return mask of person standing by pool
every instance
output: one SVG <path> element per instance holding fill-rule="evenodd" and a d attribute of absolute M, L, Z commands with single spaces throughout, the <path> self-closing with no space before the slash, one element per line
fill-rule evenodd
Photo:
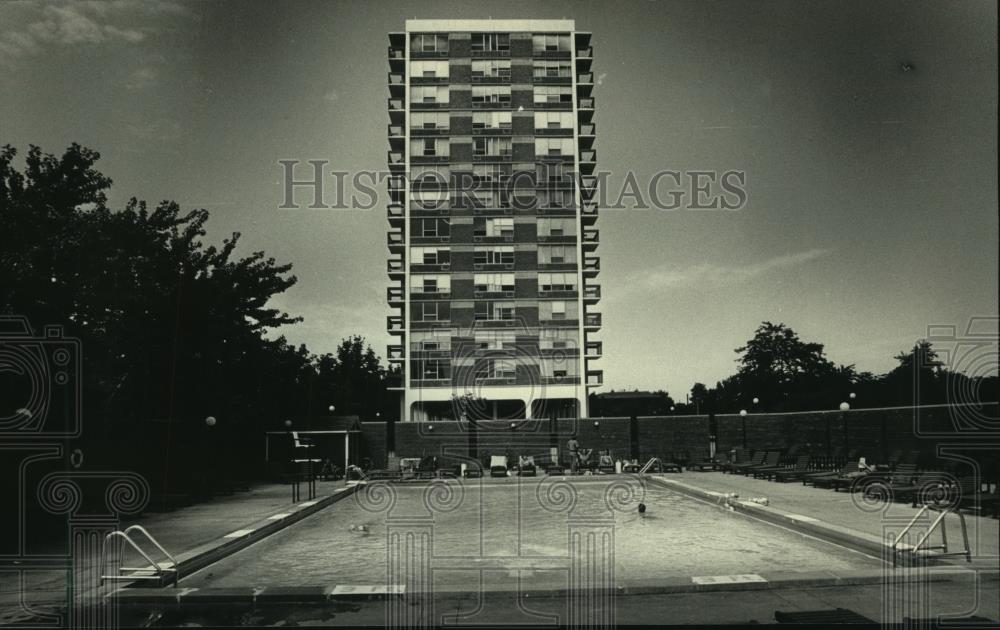
<path fill-rule="evenodd" d="M 570 454 L 571 464 L 571 473 L 576 474 L 579 458 L 578 454 L 579 448 L 579 444 L 575 432 L 568 441 L 567 446 Z"/>

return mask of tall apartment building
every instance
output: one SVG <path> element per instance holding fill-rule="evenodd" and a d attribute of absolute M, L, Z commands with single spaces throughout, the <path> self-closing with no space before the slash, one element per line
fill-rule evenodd
<path fill-rule="evenodd" d="M 592 282 L 599 272 L 595 161 L 590 33 L 576 31 L 574 20 L 407 20 L 405 32 L 389 34 L 389 163 L 388 303 L 400 313 L 388 317 L 389 332 L 399 336 L 399 344 L 389 346 L 388 361 L 402 365 L 401 421 L 452 418 L 530 418 L 587 416 L 587 388 L 601 385 L 603 374 L 589 365 L 602 354 L 601 342 L 589 338 L 600 329 L 601 315 L 591 310 L 600 299 L 600 287 Z"/>

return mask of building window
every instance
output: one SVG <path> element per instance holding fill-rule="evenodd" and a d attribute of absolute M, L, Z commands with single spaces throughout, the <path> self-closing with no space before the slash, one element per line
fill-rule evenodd
<path fill-rule="evenodd" d="M 576 273 L 538 273 L 538 287 L 540 292 L 565 291 L 576 291 Z"/>
<path fill-rule="evenodd" d="M 543 301 L 539 303 L 539 319 L 543 321 L 552 320 L 566 320 L 566 307 L 567 303 L 564 301 Z"/>
<path fill-rule="evenodd" d="M 475 248 L 474 255 L 474 263 L 483 265 L 504 264 L 514 265 L 514 251 L 513 246 L 502 246 L 498 247 L 492 247 L 488 248 L 480 247 Z"/>
<path fill-rule="evenodd" d="M 413 190 L 421 190 L 421 184 L 429 184 L 448 185 L 450 177 L 450 168 L 446 166 L 417 166 L 412 169 L 411 181 Z"/>
<path fill-rule="evenodd" d="M 570 36 L 557 34 L 537 34 L 533 36 L 533 52 L 570 51 Z"/>
<path fill-rule="evenodd" d="M 476 348 L 480 350 L 489 350 L 512 349 L 516 347 L 516 333 L 513 331 L 479 331 L 475 332 L 474 337 Z"/>
<path fill-rule="evenodd" d="M 510 35 L 507 33 L 472 33 L 471 46 L 472 51 L 510 51 Z"/>
<path fill-rule="evenodd" d="M 572 155 L 574 150 L 574 143 L 572 138 L 535 138 L 535 149 L 536 157 Z"/>
<path fill-rule="evenodd" d="M 447 190 L 436 189 L 438 190 L 420 190 L 412 192 L 410 197 L 413 207 L 424 209 L 430 209 L 447 208 L 449 199 Z"/>
<path fill-rule="evenodd" d="M 484 60 L 480 61 L 472 61 L 471 76 L 475 78 L 496 78 L 509 79 L 511 75 L 511 64 L 510 60 Z"/>
<path fill-rule="evenodd" d="M 474 274 L 474 288 L 476 292 L 487 293 L 511 291 L 515 291 L 515 285 L 514 274 L 498 273 L 491 273 L 487 274 Z"/>
<path fill-rule="evenodd" d="M 535 61 L 533 64 L 533 74 L 534 78 L 572 77 L 572 69 L 571 64 L 567 61 Z"/>
<path fill-rule="evenodd" d="M 446 264 L 450 263 L 450 249 L 446 247 L 411 247 L 411 261 L 415 264 Z"/>
<path fill-rule="evenodd" d="M 506 112 L 473 112 L 473 118 L 472 125 L 474 129 L 510 129 L 512 125 L 512 113 L 508 111 Z"/>
<path fill-rule="evenodd" d="M 512 155 L 512 140 L 509 138 L 487 137 L 477 137 L 473 139 L 473 154 L 476 156 L 508 157 Z"/>
<path fill-rule="evenodd" d="M 446 351 L 451 349 L 451 339 L 455 331 L 448 329 L 440 329 L 429 331 L 411 331 L 409 334 L 411 351 Z"/>
<path fill-rule="evenodd" d="M 448 86 L 410 86 L 411 95 L 410 102 L 416 104 L 449 104 L 449 90 Z"/>
<path fill-rule="evenodd" d="M 501 183 L 508 180 L 510 174 L 507 170 L 511 167 L 497 164 L 481 164 L 473 166 L 473 180 L 478 183 Z"/>
<path fill-rule="evenodd" d="M 568 329 L 551 328 L 540 330 L 539 337 L 539 348 L 543 350 L 554 349 L 565 349 L 577 346 L 577 337 L 578 333 L 576 330 Z"/>
<path fill-rule="evenodd" d="M 573 129 L 573 116 L 572 112 L 566 112 L 552 111 L 550 112 L 535 112 L 534 116 L 535 122 L 535 129 L 541 130 L 544 129 Z"/>
<path fill-rule="evenodd" d="M 487 219 L 477 218 L 474 227 L 474 236 L 487 237 L 494 237 L 513 238 L 514 234 L 514 227 L 513 218 L 489 218 Z"/>
<path fill-rule="evenodd" d="M 411 36 L 411 52 L 448 52 L 448 39 L 446 34 L 415 34 Z"/>
<path fill-rule="evenodd" d="M 475 303 L 474 312 L 475 319 L 479 321 L 509 321 L 514 320 L 515 314 L 515 302 L 509 302 L 479 301 Z"/>
<path fill-rule="evenodd" d="M 450 276 L 446 274 L 436 274 L 434 275 L 411 275 L 411 281 L 412 293 L 437 294 L 442 295 L 450 293 Z"/>
<path fill-rule="evenodd" d="M 449 74 L 449 66 L 448 61 L 433 61 L 425 60 L 423 61 L 412 61 L 410 65 L 410 71 L 411 77 L 438 78 L 448 78 Z"/>
<path fill-rule="evenodd" d="M 569 86 L 535 86 L 533 89 L 534 103 L 538 104 L 551 103 L 573 103 L 573 89 Z"/>
<path fill-rule="evenodd" d="M 413 362 L 417 367 L 417 371 L 418 379 L 429 380 L 440 380 L 449 378 L 448 374 L 449 370 L 449 361 L 440 359 L 428 359 Z"/>
<path fill-rule="evenodd" d="M 472 86 L 472 103 L 487 103 L 505 106 L 509 106 L 511 101 L 511 88 L 508 86 Z"/>
<path fill-rule="evenodd" d="M 421 318 L 420 321 L 440 321 L 439 312 L 439 308 L 440 304 L 435 302 L 424 302 L 419 308 L 417 312 L 421 314 Z"/>
<path fill-rule="evenodd" d="M 415 219 L 413 225 L 414 229 L 413 234 L 418 237 L 446 237 L 450 235 L 450 219 L 443 219 L 435 218 L 433 219 Z"/>
<path fill-rule="evenodd" d="M 573 207 L 573 195 L 571 191 L 565 190 L 541 190 L 537 192 L 537 196 L 539 207 L 550 209 L 569 208 Z"/>
<path fill-rule="evenodd" d="M 541 264 L 567 264 L 576 262 L 576 250 L 574 246 L 559 245 L 554 246 L 540 246 L 538 249 L 538 262 Z"/>
<path fill-rule="evenodd" d="M 449 127 L 449 114 L 445 113 L 425 112 L 413 112 L 410 116 L 410 129 L 426 129 L 447 130 Z"/>
<path fill-rule="evenodd" d="M 515 378 L 516 374 L 516 362 L 511 359 L 482 359 L 475 364 L 475 377 L 478 379 L 492 379 Z"/>

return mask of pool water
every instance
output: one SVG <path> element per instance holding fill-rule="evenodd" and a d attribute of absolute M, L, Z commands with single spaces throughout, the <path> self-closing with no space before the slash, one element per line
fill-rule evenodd
<path fill-rule="evenodd" d="M 647 580 L 771 572 L 840 571 L 876 569 L 882 565 L 877 559 L 762 522 L 639 479 L 616 477 L 614 481 L 544 477 L 451 481 L 427 485 L 373 485 L 181 581 L 183 586 L 205 587 L 385 584 L 390 573 L 394 583 L 413 581 L 454 588 L 517 579 L 524 588 L 566 585 L 574 554 L 591 553 L 597 560 L 590 564 L 613 566 L 615 580 Z M 400 558 L 411 563 L 407 570 L 396 571 Z M 432 578 L 413 572 L 416 563 Z M 644 516 L 637 511 L 640 501 L 648 507 Z"/>

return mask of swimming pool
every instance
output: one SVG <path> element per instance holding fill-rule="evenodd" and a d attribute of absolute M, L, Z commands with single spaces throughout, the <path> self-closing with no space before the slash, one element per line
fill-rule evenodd
<path fill-rule="evenodd" d="M 181 580 L 181 587 L 258 587 L 402 584 L 406 590 L 528 590 L 572 587 L 581 581 L 648 582 L 660 580 L 711 580 L 718 576 L 831 572 L 878 571 L 883 565 L 879 559 L 739 514 L 637 477 L 617 476 L 613 478 L 557 477 L 452 480 L 416 485 L 375 483 L 359 488 L 355 494 Z M 649 507 L 644 517 L 636 510 L 640 501 Z"/>

